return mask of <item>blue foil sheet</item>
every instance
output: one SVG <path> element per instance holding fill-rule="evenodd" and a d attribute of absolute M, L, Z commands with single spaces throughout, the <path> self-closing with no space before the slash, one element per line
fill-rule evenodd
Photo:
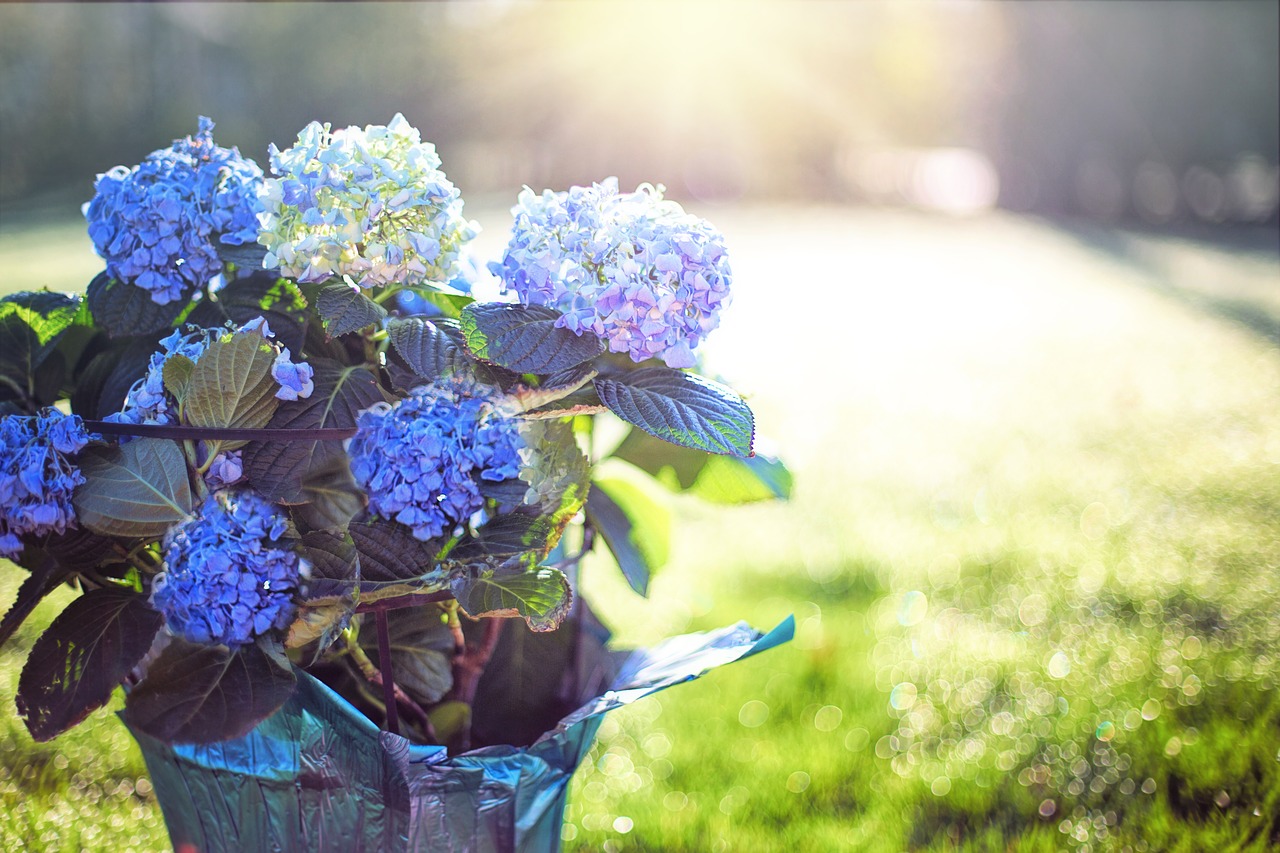
<path fill-rule="evenodd" d="M 131 729 L 141 748 L 175 849 L 213 853 L 221 851 L 469 851 L 557 852 L 570 778 L 591 747 L 604 714 L 670 686 L 791 640 L 795 622 L 791 616 L 765 635 L 742 623 L 714 631 L 676 637 L 629 655 L 610 690 L 581 706 L 529 747 L 491 746 L 450 757 L 444 747 L 416 745 L 402 737 L 383 732 L 325 684 L 299 669 L 297 690 L 283 708 L 241 739 L 205 745 L 168 745 Z"/>

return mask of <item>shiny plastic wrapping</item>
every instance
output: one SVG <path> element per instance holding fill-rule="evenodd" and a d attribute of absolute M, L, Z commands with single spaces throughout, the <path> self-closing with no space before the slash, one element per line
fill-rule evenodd
<path fill-rule="evenodd" d="M 175 849 L 208 853 L 227 851 L 443 851 L 539 853 L 558 850 L 569 779 L 589 750 L 604 714 L 655 692 L 790 640 L 795 626 L 790 617 L 765 635 L 742 623 L 711 632 L 676 637 L 629 655 L 611 689 L 580 707 L 529 747 L 491 746 L 450 757 L 444 747 L 414 745 L 403 737 L 383 732 L 323 683 L 299 670 L 297 691 L 280 710 L 241 739 L 205 745 L 167 745 L 136 731 Z"/>

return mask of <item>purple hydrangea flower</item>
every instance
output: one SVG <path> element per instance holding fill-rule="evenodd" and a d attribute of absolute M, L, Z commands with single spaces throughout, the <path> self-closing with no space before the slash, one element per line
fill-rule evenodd
<path fill-rule="evenodd" d="M 660 356 L 671 367 L 691 367 L 696 362 L 692 351 L 719 323 L 719 312 L 729 304 L 731 275 L 722 235 L 706 221 L 685 213 L 677 203 L 662 200 L 661 188 L 643 186 L 634 193 L 618 193 L 616 178 L 602 183 L 539 195 L 526 188 L 518 198 L 512 237 L 500 263 L 490 263 L 491 271 L 502 279 L 504 290 L 514 290 L 524 304 L 548 305 L 562 312 L 557 324 L 578 334 L 590 332 L 606 341 L 611 351 L 628 353 L 635 362 Z"/>
<path fill-rule="evenodd" d="M 215 146 L 212 137 L 213 121 L 201 116 L 197 135 L 174 141 L 170 147 L 153 152 L 132 170 L 120 165 L 97 177 L 94 198 L 83 207 L 95 249 L 106 261 L 110 276 L 146 289 L 157 304 L 187 299 L 194 289 L 203 287 L 222 271 L 213 243 L 217 241 L 235 246 L 256 241 L 258 234 L 258 194 L 263 176 L 260 168 L 233 148 Z"/>
<path fill-rule="evenodd" d="M 476 478 L 497 481 L 518 477 L 521 468 L 520 449 L 524 446 L 515 420 L 498 414 L 487 401 L 436 388 L 420 388 L 394 406 L 380 403 L 361 413 L 357 422 L 358 431 L 348 444 L 351 469 L 357 483 L 368 493 L 371 511 L 411 527 L 416 538 L 425 541 L 449 534 L 485 505 Z"/>
<path fill-rule="evenodd" d="M 295 598 L 309 567 L 283 538 L 288 527 L 284 514 L 257 494 L 247 490 L 238 492 L 222 491 L 210 496 L 201 507 L 197 516 L 175 527 L 166 538 L 164 571 L 153 582 L 152 603 L 164 616 L 170 631 L 192 642 L 239 647 L 268 632 L 285 628 L 295 612 Z"/>
<path fill-rule="evenodd" d="M 314 369 L 307 363 L 296 363 L 292 361 L 290 349 L 284 346 L 273 364 L 272 375 L 280 386 L 275 395 L 279 399 L 289 401 L 308 398 L 314 389 Z"/>
<path fill-rule="evenodd" d="M 14 557 L 22 550 L 21 535 L 62 534 L 67 528 L 75 526 L 75 513 L 72 501 L 73 490 L 86 479 L 71 459 L 95 436 L 88 433 L 80 417 L 49 408 L 34 416 L 7 415 L 0 419 L 0 556 Z"/>

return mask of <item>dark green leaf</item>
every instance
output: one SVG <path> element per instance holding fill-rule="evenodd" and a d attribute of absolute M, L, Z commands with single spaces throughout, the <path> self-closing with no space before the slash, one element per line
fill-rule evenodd
<path fill-rule="evenodd" d="M 0 299 L 0 375 L 3 379 L 0 390 L 4 398 L 14 398 L 14 389 L 22 389 L 16 397 L 26 403 L 23 408 L 35 408 L 57 399 L 66 364 L 45 366 L 61 338 L 77 317 L 80 306 L 79 297 L 47 292 L 20 292 Z"/>
<path fill-rule="evenodd" d="M 123 716 L 129 726 L 168 743 L 207 743 L 241 737 L 280 708 L 293 692 L 296 678 L 286 658 L 276 650 L 269 651 L 257 645 L 249 645 L 233 651 L 224 646 L 204 646 L 174 638 L 149 666 L 146 676 L 128 695 Z"/>
<path fill-rule="evenodd" d="M 669 550 L 670 520 L 668 511 L 630 483 L 617 479 L 596 479 L 588 498 L 586 508 L 587 518 L 601 534 L 629 584 L 638 594 L 647 595 L 649 576 L 666 562 Z"/>
<path fill-rule="evenodd" d="M 406 364 L 423 383 L 430 383 L 441 377 L 453 374 L 466 365 L 466 358 L 450 337 L 430 321 L 422 318 L 413 317 L 394 319 L 388 323 L 387 329 L 389 338 L 397 353 L 402 357 Z"/>
<path fill-rule="evenodd" d="M 108 536 L 145 538 L 163 536 L 171 526 L 187 518 L 191 514 L 192 500 L 185 459 L 175 443 L 162 439 L 138 439 L 119 447 L 97 445 L 86 448 L 79 457 L 80 468 L 86 479 L 75 491 L 73 500 L 80 524 L 95 532 Z"/>
<path fill-rule="evenodd" d="M 19 587 L 14 603 L 0 620 L 0 647 L 9 639 L 40 602 L 66 579 L 69 573 L 55 562 L 46 558 L 41 566 L 37 566 Z"/>
<path fill-rule="evenodd" d="M 305 587 L 305 595 L 289 628 L 285 644 L 289 648 L 303 648 L 302 665 L 310 665 L 336 640 L 353 613 L 360 580 L 358 556 L 353 544 L 345 537 L 322 531 L 316 531 L 305 534 L 297 547 L 298 554 L 310 564 L 310 576 Z"/>
<path fill-rule="evenodd" d="M 557 631 L 533 633 L 523 624 L 508 621 L 480 681 L 474 702 L 472 740 L 474 747 L 501 744 L 528 746 L 556 725 L 564 716 L 608 690 L 626 653 L 611 653 L 605 648 L 610 634 L 580 600 L 569 619 Z M 471 643 L 471 635 L 480 633 L 482 623 L 463 623 Z"/>
<path fill-rule="evenodd" d="M 409 528 L 392 521 L 379 520 L 352 523 L 348 529 L 359 553 L 362 582 L 383 582 L 412 580 L 439 573 L 441 577 L 446 577 L 437 569 L 436 556 L 442 548 L 442 542 L 423 542 L 414 538 Z"/>
<path fill-rule="evenodd" d="M 451 664 L 454 642 L 452 631 L 441 619 L 441 612 L 437 607 L 426 606 L 396 610 L 387 614 L 393 679 L 421 705 L 437 703 L 452 688 L 453 681 Z M 361 645 L 382 670 L 386 667 L 381 659 L 372 614 L 366 614 L 360 633 Z"/>
<path fill-rule="evenodd" d="M 754 437 L 754 418 L 749 408 L 737 394 L 724 386 L 699 376 L 665 368 L 648 368 L 630 373 L 619 379 L 595 379 L 594 384 L 602 402 L 623 420 L 659 438 L 677 445 L 719 454 L 747 457 L 751 456 Z"/>
<path fill-rule="evenodd" d="M 190 300 L 190 292 L 185 297 L 160 306 L 152 300 L 150 292 L 141 287 L 112 279 L 104 272 L 96 277 L 87 288 L 86 297 L 95 325 L 113 338 L 149 335 L 172 327 L 185 310 Z"/>
<path fill-rule="evenodd" d="M 579 335 L 567 329 L 555 327 L 555 322 L 561 315 L 552 308 L 534 305 L 527 306 L 496 303 L 473 303 L 463 310 L 461 321 L 467 347 L 475 357 L 520 373 L 548 374 L 568 369 L 594 358 L 604 352 L 604 342 L 589 333 Z"/>
<path fill-rule="evenodd" d="M 185 404 L 185 419 L 190 425 L 202 427 L 263 428 L 270 422 L 280 402 L 274 395 L 279 386 L 270 373 L 277 353 L 257 332 L 235 334 L 213 341 L 198 358 L 190 376 Z M 210 455 L 244 446 L 242 441 L 208 442 Z"/>
<path fill-rule="evenodd" d="M 33 395 L 36 406 L 41 407 L 52 405 L 63 396 L 61 390 L 67 375 L 67 367 L 65 358 L 56 350 L 47 355 L 35 369 L 32 376 Z"/>
<path fill-rule="evenodd" d="M 543 516 L 514 512 L 493 517 L 477 530 L 474 536 L 466 536 L 450 553 L 450 558 L 457 561 L 486 560 L 493 557 L 499 558 L 508 565 L 512 565 L 512 559 L 525 564 L 527 569 L 536 566 L 551 550 L 550 540 L 555 533 L 551 519 Z"/>
<path fill-rule="evenodd" d="M 106 703 L 111 694 L 148 651 L 164 619 L 148 605 L 146 597 L 131 590 L 104 588 L 90 591 L 73 601 L 36 641 L 21 675 L 16 703 L 34 740 L 45 741 L 78 724 L 92 711 Z"/>
<path fill-rule="evenodd" d="M 302 350 L 305 336 L 307 304 L 297 284 L 264 271 L 245 278 L 234 280 L 196 305 L 186 321 L 207 328 L 221 328 L 228 325 L 239 327 L 259 317 L 264 318 L 278 341 L 296 357 Z"/>
<path fill-rule="evenodd" d="M 512 478 L 504 481 L 492 481 L 481 479 L 478 483 L 480 494 L 485 498 L 496 500 L 502 505 L 513 507 L 522 504 L 529 488 L 528 483 L 518 478 Z"/>
<path fill-rule="evenodd" d="M 97 420 L 121 411 L 129 389 L 146 374 L 152 354 L 157 350 L 157 342 L 151 339 L 129 339 L 125 343 L 117 344 L 94 356 L 76 379 L 76 388 L 71 397 L 71 407 L 73 412 L 85 418 Z"/>
<path fill-rule="evenodd" d="M 314 390 L 308 399 L 280 403 L 268 426 L 272 428 L 304 429 L 353 427 L 360 411 L 384 399 L 375 375 L 365 366 L 347 366 L 325 359 L 312 359 Z M 340 441 L 294 441 L 251 442 L 243 452 L 244 470 L 254 488 L 273 501 L 299 503 L 307 501 L 302 485 L 310 472 L 321 470 L 330 459 L 346 457 Z"/>
<path fill-rule="evenodd" d="M 220 260 L 225 264 L 232 264 L 241 269 L 258 271 L 262 270 L 267 248 L 255 242 L 233 245 L 218 240 L 213 242 L 213 247 Z"/>
<path fill-rule="evenodd" d="M 485 568 L 475 574 L 456 579 L 452 584 L 453 594 L 465 612 L 474 617 L 523 617 L 533 631 L 551 631 L 558 627 L 568 613 L 573 597 L 567 578 L 559 570 L 548 568 L 528 570 L 518 567 L 501 567 Z"/>
<path fill-rule="evenodd" d="M 77 526 L 67 530 L 60 534 L 48 534 L 42 537 L 30 537 L 25 540 L 28 547 L 36 547 L 44 557 L 52 558 L 64 569 L 71 572 L 94 568 L 104 563 L 114 561 L 107 558 L 113 555 L 115 543 L 109 538 Z M 116 553 L 113 560 L 118 563 L 123 559 Z"/>
<path fill-rule="evenodd" d="M 382 306 L 370 299 L 357 289 L 344 284 L 327 285 L 320 290 L 317 300 L 317 309 L 323 321 L 326 333 L 331 337 L 337 337 L 381 322 L 387 316 L 387 312 Z"/>
<path fill-rule="evenodd" d="M 311 566 L 311 577 L 306 586 L 306 601 L 316 603 L 332 603 L 351 598 L 360 578 L 360 564 L 355 546 L 347 537 L 324 531 L 315 531 L 304 535 L 298 547 L 298 552 Z"/>
<path fill-rule="evenodd" d="M 517 412 L 522 412 L 552 405 L 573 395 L 594 379 L 597 373 L 593 366 L 588 362 L 547 377 L 536 385 L 520 383 L 507 390 L 498 401 L 502 408 Z M 589 393 L 594 396 L 594 390 L 583 389 Z M 574 406 L 577 402 L 568 404 Z"/>
<path fill-rule="evenodd" d="M 367 496 L 356 484 L 350 470 L 348 461 L 344 455 L 331 455 L 321 461 L 307 473 L 302 482 L 302 496 L 307 502 L 294 507 L 294 517 L 314 530 L 344 530 L 352 519 L 363 511 L 367 503 Z"/>

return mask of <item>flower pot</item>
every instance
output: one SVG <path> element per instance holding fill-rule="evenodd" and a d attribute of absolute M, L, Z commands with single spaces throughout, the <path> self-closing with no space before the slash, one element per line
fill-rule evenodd
<path fill-rule="evenodd" d="M 742 623 L 712 632 L 675 637 L 629 656 L 609 691 L 582 706 L 527 748 L 494 745 L 450 757 L 444 747 L 419 745 L 379 729 L 338 694 L 305 672 L 298 671 L 298 686 L 287 704 L 243 738 L 206 745 L 167 745 L 135 729 L 175 850 L 220 851 L 558 851 L 569 780 L 591 745 L 605 713 L 662 689 L 789 640 L 795 628 L 790 617 L 766 635 Z"/>

